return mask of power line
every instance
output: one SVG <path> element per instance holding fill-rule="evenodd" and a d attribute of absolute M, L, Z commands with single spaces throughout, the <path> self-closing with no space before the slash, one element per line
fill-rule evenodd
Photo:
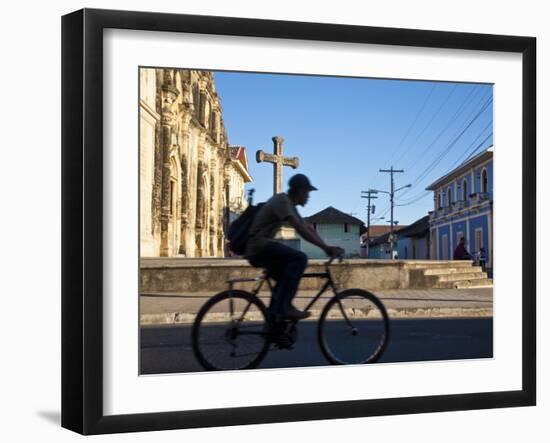
<path fill-rule="evenodd" d="M 472 101 L 480 90 L 480 88 L 475 88 L 470 91 L 470 93 L 464 100 L 459 107 L 455 112 L 449 119 L 445 126 L 426 148 L 422 151 L 420 155 L 416 156 L 408 166 L 407 164 L 407 169 L 411 168 L 421 160 L 424 156 L 436 143 L 441 137 L 452 125 L 467 107 L 467 103 L 469 104 L 470 98 Z M 472 112 L 471 112 L 466 119 L 467 120 L 471 116 Z M 482 97 L 478 103 L 478 104 L 482 101 L 484 97 Z M 477 92 L 472 96 L 474 90 Z"/>
<path fill-rule="evenodd" d="M 415 157 L 415 160 L 407 166 L 407 170 L 419 159 L 417 158 L 422 158 L 429 149 L 441 136 L 448 128 L 456 118 L 462 111 L 466 104 L 469 100 L 475 90 L 477 95 L 478 90 L 474 86 L 470 91 L 466 97 L 457 109 L 454 114 L 449 120 L 446 125 L 436 138 L 419 156 Z M 407 152 L 411 152 L 412 149 L 420 139 L 421 137 L 431 124 L 435 118 L 435 117 L 439 115 L 443 107 L 448 101 L 454 92 L 457 86 L 455 85 L 445 100 L 441 105 L 430 121 L 428 123 L 418 135 L 413 144 L 409 147 L 409 151 L 405 151 L 398 161 L 402 159 Z"/>
<path fill-rule="evenodd" d="M 417 184 L 422 180 L 436 167 L 463 135 L 487 108 L 493 99 L 491 97 L 482 107 L 470 122 L 466 126 L 455 138 L 428 166 L 413 182 L 413 186 Z"/>
<path fill-rule="evenodd" d="M 470 152 L 471 147 L 475 144 L 477 140 L 481 137 L 487 128 L 492 125 L 492 119 L 488 124 L 477 136 L 470 144 L 465 151 L 460 154 L 454 164 L 449 168 L 449 172 L 453 170 L 457 164 L 459 164 L 462 157 L 469 152 L 471 153 L 469 155 L 464 161 L 468 160 L 492 135 L 492 132 L 478 145 L 474 148 L 474 150 Z M 425 190 L 420 193 L 410 198 L 412 199 L 405 203 L 397 205 L 395 206 L 402 206 L 410 204 L 422 198 L 426 195 Z"/>
<path fill-rule="evenodd" d="M 472 147 L 483 134 L 493 123 L 492 119 L 486 126 L 470 144 L 458 158 L 456 162 L 450 167 L 450 171 L 459 164 L 463 163 L 469 159 L 477 150 L 481 146 L 494 134 L 491 130 L 491 132 L 488 137 L 487 137 L 478 145 L 471 152 L 470 150 Z M 462 160 L 465 154 L 466 158 Z"/>
<path fill-rule="evenodd" d="M 432 117 L 415 140 L 409 147 L 409 149 L 404 151 L 406 153 L 416 144 L 420 137 L 431 124 L 437 116 L 438 116 L 442 109 L 449 100 L 452 95 L 457 88 L 458 84 L 455 84 Z M 387 165 L 395 153 L 395 150 L 388 160 L 382 163 L 383 165 Z M 379 180 L 375 183 L 375 187 L 379 186 L 381 180 Z M 399 160 L 403 157 L 402 155 Z M 398 162 L 394 162 L 394 164 L 396 163 Z"/>
<path fill-rule="evenodd" d="M 430 191 L 425 191 L 419 197 L 415 198 L 412 200 L 402 204 L 397 204 L 394 206 L 398 206 L 400 207 L 409 205 L 415 203 L 420 200 L 421 200 L 426 197 L 432 192 Z"/>
<path fill-rule="evenodd" d="M 493 136 L 493 132 L 491 132 L 474 150 L 468 155 L 464 161 L 466 161 L 473 157 L 477 153 L 479 149 L 485 142 L 486 141 Z"/>
<path fill-rule="evenodd" d="M 415 198 L 412 200 L 402 204 L 397 204 L 394 206 L 407 206 L 416 202 L 424 198 L 429 195 L 433 191 L 427 191 L 423 193 L 419 197 Z M 463 161 L 465 162 L 466 161 L 473 156 L 473 154 L 477 152 L 479 148 L 483 146 L 486 141 L 493 135 L 492 131 L 482 142 L 477 145 L 468 157 Z M 443 175 L 446 175 L 452 171 L 455 167 L 454 165 Z"/>
<path fill-rule="evenodd" d="M 414 162 L 415 163 L 433 146 L 451 125 L 455 122 L 457 117 L 466 109 L 470 101 L 476 97 L 482 88 L 474 86 L 460 105 L 448 121 L 444 128 L 439 133 L 436 137 L 422 152 L 419 156 L 415 157 Z M 403 205 L 411 204 L 427 196 L 426 192 L 422 192 Z M 437 115 L 456 87 L 456 85 L 447 98 L 442 104 L 438 110 Z M 433 118 L 419 135 L 415 141 L 415 143 L 433 120 Z M 472 115 L 475 110 L 475 107 L 468 116 L 466 120 Z M 404 195 L 408 193 L 411 188 L 409 188 L 402 194 Z M 489 93 L 480 98 L 480 103 Z M 418 177 L 413 184 L 417 184 L 419 180 Z M 430 168 L 431 164 L 427 167 Z M 419 177 L 423 174 L 421 173 Z"/>
<path fill-rule="evenodd" d="M 418 119 L 422 113 L 425 107 L 432 95 L 437 85 L 438 84 L 434 84 L 431 89 L 427 97 L 421 107 L 412 123 L 409 127 L 405 134 L 402 138 L 396 149 L 392 153 L 392 154 L 388 160 L 381 164 L 386 165 L 390 163 L 397 152 L 415 125 Z M 451 93 L 452 95 L 452 90 Z"/>

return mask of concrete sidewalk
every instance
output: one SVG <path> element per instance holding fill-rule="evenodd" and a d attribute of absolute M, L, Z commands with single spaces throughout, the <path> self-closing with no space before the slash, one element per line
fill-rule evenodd
<path fill-rule="evenodd" d="M 391 318 L 480 317 L 491 317 L 493 313 L 493 288 L 477 288 L 471 289 L 383 290 L 373 291 L 383 302 Z M 210 293 L 193 293 L 189 294 L 173 293 L 149 293 L 140 295 L 140 319 L 141 325 L 149 325 L 187 323 L 192 323 L 200 307 L 214 294 Z M 302 310 L 315 295 L 317 291 L 300 291 L 294 300 L 294 305 Z M 315 304 L 311 309 L 312 315 L 311 319 L 315 320 L 332 294 L 328 290 Z M 266 306 L 269 302 L 270 294 L 263 291 L 260 295 Z"/>

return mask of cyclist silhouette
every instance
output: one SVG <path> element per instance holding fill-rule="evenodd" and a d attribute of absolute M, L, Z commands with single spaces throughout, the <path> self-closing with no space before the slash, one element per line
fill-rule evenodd
<path fill-rule="evenodd" d="M 276 281 L 269 309 L 275 320 L 299 320 L 309 317 L 310 313 L 301 311 L 292 305 L 292 301 L 297 291 L 300 280 L 307 266 L 307 255 L 300 251 L 273 240 L 278 230 L 286 223 L 294 228 L 301 237 L 320 248 L 330 257 L 338 256 L 345 252 L 342 248 L 327 245 L 312 227 L 303 220 L 296 209 L 297 205 L 305 206 L 308 201 L 310 191 L 317 190 L 306 176 L 302 174 L 295 174 L 288 182 L 289 188 L 287 192 L 274 195 L 260 208 L 251 225 L 244 255 L 252 266 L 266 269 L 268 276 Z"/>

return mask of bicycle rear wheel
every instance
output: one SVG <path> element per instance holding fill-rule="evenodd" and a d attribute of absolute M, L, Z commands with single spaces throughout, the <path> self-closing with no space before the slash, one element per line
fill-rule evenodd
<path fill-rule="evenodd" d="M 267 311 L 262 301 L 254 295 L 245 291 L 234 290 L 221 292 L 209 299 L 199 311 L 192 327 L 192 345 L 194 354 L 201 365 L 207 370 L 233 370 L 255 368 L 262 360 L 268 351 L 270 342 L 268 336 Z"/>
<path fill-rule="evenodd" d="M 327 360 L 334 364 L 357 364 L 372 363 L 378 360 L 385 350 L 389 336 L 389 320 L 386 309 L 382 303 L 375 295 L 360 289 L 350 289 L 335 295 L 327 304 L 322 311 L 318 328 L 318 338 L 322 352 Z"/>

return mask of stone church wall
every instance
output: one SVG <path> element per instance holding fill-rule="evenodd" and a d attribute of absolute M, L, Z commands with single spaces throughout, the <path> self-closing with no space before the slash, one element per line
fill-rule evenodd
<path fill-rule="evenodd" d="M 140 243 L 142 257 L 176 256 L 197 257 L 223 257 L 226 219 L 227 196 L 244 195 L 244 181 L 231 179 L 237 172 L 233 163 L 222 116 L 221 100 L 216 91 L 212 72 L 202 71 L 146 68 L 140 70 Z"/>

